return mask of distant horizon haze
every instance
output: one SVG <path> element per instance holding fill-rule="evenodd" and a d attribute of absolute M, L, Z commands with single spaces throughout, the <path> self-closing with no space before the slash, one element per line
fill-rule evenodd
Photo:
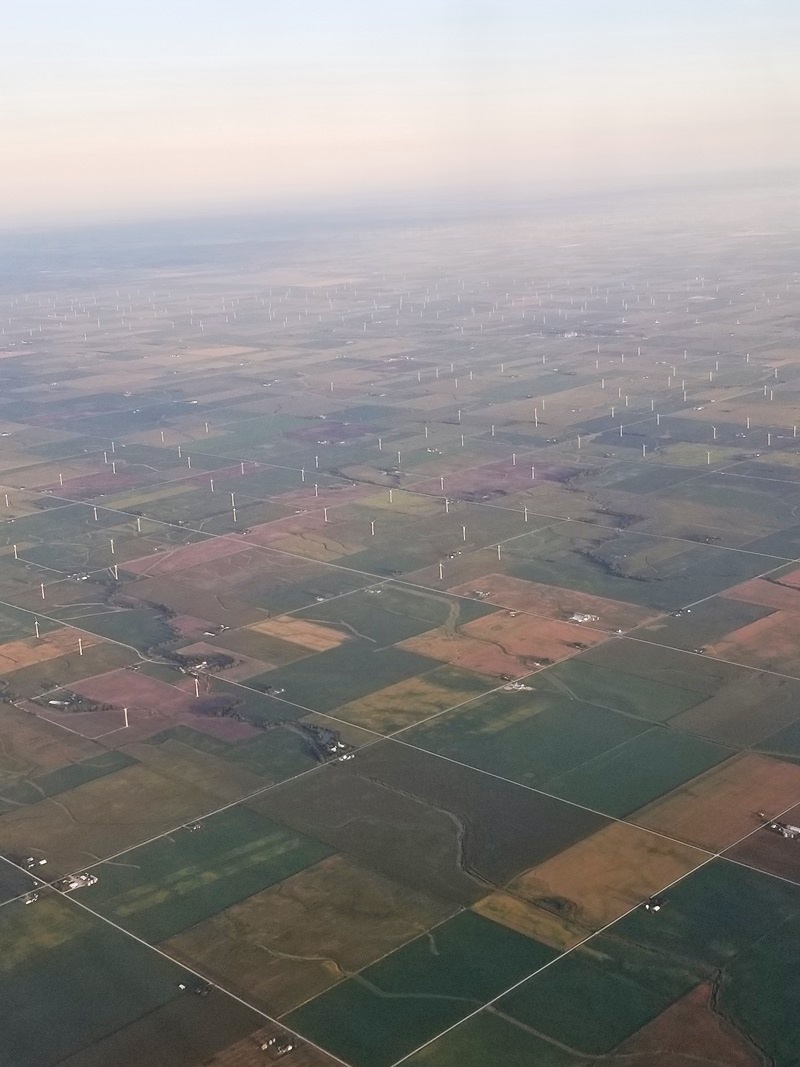
<path fill-rule="evenodd" d="M 634 4 L 631 0 L 514 2 L 411 0 L 400 8 L 352 0 L 336 6 L 315 0 L 273 5 L 250 0 L 142 3 L 128 6 L 31 0 L 8 16 L 0 77 L 5 105 L 0 118 L 4 162 L 0 170 L 0 227 L 58 225 L 176 215 L 233 213 L 409 198 L 510 198 L 684 182 L 716 176 L 800 170 L 800 5 L 785 0 Z"/>

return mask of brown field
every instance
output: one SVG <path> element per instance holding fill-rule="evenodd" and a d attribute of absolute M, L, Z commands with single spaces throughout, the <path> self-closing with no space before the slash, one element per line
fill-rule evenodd
<path fill-rule="evenodd" d="M 225 803 L 235 801 L 269 784 L 270 780 L 262 777 L 242 766 L 219 757 L 200 752 L 171 737 L 158 745 L 135 743 L 121 746 L 122 750 L 155 772 L 203 789 Z"/>
<path fill-rule="evenodd" d="M 472 905 L 472 910 L 497 923 L 549 945 L 559 950 L 566 950 L 579 942 L 586 936 L 574 924 L 552 912 L 521 899 L 504 890 L 498 890 Z"/>
<path fill-rule="evenodd" d="M 183 614 L 172 617 L 169 621 L 170 627 L 177 632 L 180 636 L 190 640 L 196 641 L 201 639 L 205 636 L 209 626 L 207 621 L 190 615 Z"/>
<path fill-rule="evenodd" d="M 176 572 L 196 566 L 202 566 L 213 560 L 245 550 L 248 546 L 233 539 L 219 537 L 173 549 L 168 549 L 161 552 L 125 562 L 125 570 L 135 574 L 150 575 Z"/>
<path fill-rule="evenodd" d="M 355 503 L 371 496 L 374 491 L 373 487 L 366 485 L 349 486 L 351 485 L 335 486 L 319 485 L 318 496 L 314 496 L 313 479 L 311 484 L 307 483 L 301 488 L 276 495 L 273 499 L 283 505 L 293 508 L 315 508 L 318 512 L 321 507 L 332 507 L 343 504 Z M 395 494 L 395 501 L 399 496 Z"/>
<path fill-rule="evenodd" d="M 524 490 L 530 494 L 528 506 L 533 513 L 537 511 L 536 491 L 538 484 L 550 481 L 561 482 L 578 469 L 573 463 L 560 462 L 538 456 L 535 461 L 536 481 L 531 480 L 529 460 L 521 453 L 517 456 L 517 466 L 512 465 L 511 455 L 507 460 L 490 463 L 469 469 L 450 473 L 445 480 L 445 490 L 451 499 L 476 494 L 512 493 Z M 437 477 L 414 485 L 414 490 L 442 497 L 441 481 Z"/>
<path fill-rule="evenodd" d="M 757 811 L 778 812 L 800 798 L 800 766 L 752 753 L 743 753 L 700 776 L 667 796 L 636 812 L 631 819 L 637 823 L 714 851 L 727 847 L 758 825 Z"/>
<path fill-rule="evenodd" d="M 783 579 L 779 581 L 770 581 L 756 578 L 733 587 L 720 594 L 723 597 L 790 612 L 800 612 L 800 590 L 796 585 L 786 584 Z"/>
<path fill-rule="evenodd" d="M 303 558 L 320 562 L 331 562 L 359 552 L 365 547 L 361 544 L 335 540 L 335 537 L 322 531 L 314 532 L 309 531 L 302 534 L 294 535 L 278 539 L 272 542 L 272 547 L 277 550 L 293 554 Z"/>
<path fill-rule="evenodd" d="M 179 489 L 204 488 L 210 490 L 210 479 L 213 477 L 218 479 L 240 476 L 240 464 L 228 466 L 221 466 L 209 471 L 205 471 L 194 473 L 188 472 L 186 467 L 182 466 L 171 468 L 161 474 L 167 474 L 171 479 L 174 487 L 175 483 L 180 483 Z"/>
<path fill-rule="evenodd" d="M 233 681 L 240 681 L 265 672 L 277 666 L 277 664 L 259 660 L 239 654 L 233 656 L 236 662 L 228 668 L 213 672 L 213 676 Z M 182 655 L 198 655 L 207 656 L 221 653 L 220 649 L 204 641 L 200 641 L 193 644 L 181 647 L 178 653 Z"/>
<path fill-rule="evenodd" d="M 208 1067 L 264 1067 L 274 1061 L 259 1047 L 273 1036 L 287 1033 L 274 1024 L 269 1024 L 251 1035 L 203 1062 Z M 301 1042 L 299 1047 L 293 1050 L 286 1061 L 290 1067 L 341 1067 L 341 1061 L 335 1059 L 305 1043 Z"/>
<path fill-rule="evenodd" d="M 113 474 L 110 466 L 97 473 L 83 475 L 69 479 L 65 478 L 62 486 L 57 480 L 40 488 L 49 489 L 66 497 L 81 499 L 85 497 L 91 498 L 100 494 L 109 494 L 128 489 L 133 489 L 150 483 L 154 478 L 150 472 L 128 471 L 123 468 Z"/>
<path fill-rule="evenodd" d="M 63 628 L 44 635 L 40 638 L 32 637 L 0 645 L 0 673 L 6 673 L 18 670 L 74 652 L 77 654 L 79 636 L 85 649 L 102 642 L 102 638 L 88 633 L 79 633 L 71 628 Z"/>
<path fill-rule="evenodd" d="M 528 616 L 510 617 L 499 612 L 467 623 L 461 630 L 470 637 L 490 642 L 507 654 L 543 662 L 547 660 L 555 662 L 574 654 L 576 643 L 591 646 L 606 641 L 606 635 L 595 630 L 589 630 L 580 625 Z"/>
<path fill-rule="evenodd" d="M 696 849 L 621 823 L 614 823 L 512 880 L 506 892 L 494 893 L 475 905 L 473 910 L 562 949 L 575 944 L 591 933 L 603 927 L 702 863 L 706 856 Z"/>
<path fill-rule="evenodd" d="M 251 545 L 242 540 L 242 551 L 222 556 L 206 564 L 194 566 L 177 576 L 175 580 L 186 582 L 199 589 L 233 591 L 236 596 L 242 588 L 247 590 L 257 575 L 273 576 L 287 570 L 294 576 L 303 565 L 259 546 Z"/>
<path fill-rule="evenodd" d="M 324 522 L 321 508 L 312 513 L 300 516 L 292 516 L 254 527 L 247 536 L 248 541 L 278 550 L 321 562 L 330 561 L 362 551 L 363 544 L 341 540 L 337 532 L 335 513 L 330 514 L 328 523 Z"/>
<path fill-rule="evenodd" d="M 452 906 L 400 885 L 337 854 L 267 890 L 257 894 L 165 942 L 161 947 L 273 1014 L 283 1013 L 419 934 L 452 912 Z"/>
<path fill-rule="evenodd" d="M 725 659 L 800 677 L 800 648 L 797 641 L 797 618 L 795 613 L 780 610 L 738 629 L 707 647 L 709 654 Z"/>
<path fill-rule="evenodd" d="M 507 652 L 494 642 L 470 636 L 463 632 L 453 635 L 440 628 L 399 643 L 397 647 L 408 649 L 463 669 L 495 677 L 506 675 L 516 678 L 532 672 L 537 665 L 533 657 L 518 657 Z"/>
<path fill-rule="evenodd" d="M 127 647 L 100 640 L 84 650 L 83 656 L 79 655 L 77 648 L 68 654 L 26 667 L 6 676 L 10 691 L 22 698 L 39 697 L 58 687 L 71 688 L 74 683 L 129 664 L 138 658 L 134 651 Z"/>
<path fill-rule="evenodd" d="M 213 346 L 198 347 L 188 346 L 182 353 L 190 362 L 238 356 L 252 355 L 260 350 L 250 347 L 217 345 Z"/>
<path fill-rule="evenodd" d="M 249 544 L 259 546 L 271 546 L 274 542 L 293 535 L 303 536 L 306 532 L 313 533 L 317 531 L 324 525 L 322 508 L 318 507 L 315 512 L 310 512 L 305 514 L 288 516 L 251 527 L 246 537 Z M 333 527 L 334 523 L 327 523 L 328 528 Z"/>
<path fill-rule="evenodd" d="M 176 674 L 174 685 L 132 671 L 121 670 L 94 677 L 69 688 L 100 703 L 114 705 L 114 710 L 87 712 L 64 711 L 57 708 L 44 708 L 40 705 L 31 705 L 31 710 L 46 720 L 87 737 L 102 740 L 104 747 L 122 747 L 147 738 L 171 726 L 183 724 L 227 741 L 233 741 L 258 735 L 255 728 L 228 718 L 218 718 L 207 712 L 220 704 L 210 692 L 208 676 L 200 678 L 200 702 L 195 695 L 194 679 Z M 122 707 L 127 707 L 129 726 L 125 730 Z"/>
<path fill-rule="evenodd" d="M 90 741 L 41 720 L 33 714 L 9 705 L 1 705 L 0 710 L 0 727 L 4 741 L 0 752 L 0 770 L 14 774 L 23 774 L 54 769 L 71 762 L 76 762 L 96 754 L 98 750 Z"/>
<path fill-rule="evenodd" d="M 475 689 L 461 689 L 437 680 L 435 676 L 437 672 L 408 679 L 338 707 L 335 713 L 337 717 L 383 734 L 391 732 L 413 724 L 477 696 Z M 496 680 L 473 674 L 475 679 L 484 683 L 484 690 L 491 689 Z"/>
<path fill-rule="evenodd" d="M 74 685 L 74 691 L 99 703 L 107 703 L 119 707 L 127 706 L 129 710 L 156 713 L 174 717 L 188 712 L 195 698 L 193 680 L 176 672 L 174 685 L 147 676 L 141 673 L 123 669 L 85 680 Z"/>
<path fill-rule="evenodd" d="M 82 583 L 60 580 L 50 583 L 46 582 L 46 601 L 42 601 L 39 582 L 32 575 L 29 579 L 30 586 L 20 589 L 18 580 L 3 586 L 3 599 L 36 613 L 43 609 L 52 615 L 55 606 L 73 606 L 80 608 L 88 603 L 93 605 L 104 602 L 101 588 L 93 580 Z"/>
<path fill-rule="evenodd" d="M 348 635 L 328 624 L 290 616 L 277 616 L 249 625 L 247 629 L 259 633 L 275 637 L 314 652 L 319 652 L 338 647 L 349 639 Z"/>
<path fill-rule="evenodd" d="M 155 836 L 218 807 L 218 800 L 211 793 L 186 783 L 164 778 L 145 767 L 139 765 L 123 769 L 27 807 L 0 816 L 0 852 L 19 855 L 42 854 L 48 858 L 50 873 L 72 871 Z"/>
<path fill-rule="evenodd" d="M 780 585 L 787 586 L 794 588 L 800 588 L 800 568 L 795 570 L 781 576 L 780 581 Z"/>
<path fill-rule="evenodd" d="M 162 723 L 150 724 L 143 730 L 131 717 L 131 730 L 125 732 L 125 738 L 118 732 L 124 724 L 124 714 L 118 709 L 93 713 L 66 712 L 57 708 L 45 707 L 25 701 L 21 706 L 41 720 L 61 730 L 76 734 L 88 740 L 96 741 L 103 737 L 102 745 L 106 747 L 122 746 L 125 739 L 132 740 L 134 736 L 148 736 L 166 724 Z"/>
<path fill-rule="evenodd" d="M 725 853 L 729 858 L 774 875 L 800 883 L 800 850 L 780 835 L 762 828 Z M 780 815 L 781 820 L 796 826 L 800 818 L 800 804 Z M 783 809 L 776 808 L 766 814 L 778 815 Z"/>
<path fill-rule="evenodd" d="M 661 1067 L 696 1067 L 700 1064 L 730 1067 L 764 1067 L 764 1055 L 748 1041 L 746 1036 L 717 1011 L 714 1003 L 715 991 L 712 983 L 702 983 L 603 1058 L 604 1063 L 629 1067 L 652 1067 L 656 1063 Z"/>
<path fill-rule="evenodd" d="M 403 515 L 418 518 L 430 516 L 437 516 L 441 514 L 441 502 L 425 496 L 417 495 L 395 488 L 390 502 L 386 488 L 376 493 L 373 486 L 372 494 L 361 501 L 362 509 L 367 509 L 371 512 L 375 510 L 387 512 L 387 516 Z"/>
<path fill-rule="evenodd" d="M 221 581 L 218 592 L 202 584 L 204 569 L 198 568 L 176 575 L 175 582 L 169 578 L 144 578 L 126 587 L 126 594 L 147 603 L 163 603 L 176 613 L 204 617 L 210 623 L 235 627 L 257 621 L 267 613 L 237 599 L 235 595 L 230 595 Z M 210 576 L 206 572 L 205 581 Z"/>
<path fill-rule="evenodd" d="M 213 640 L 214 647 L 224 651 L 229 650 L 235 653 L 242 653 L 256 659 L 282 666 L 309 656 L 308 651 L 296 645 L 256 632 L 248 626 L 235 630 L 227 630 Z"/>
<path fill-rule="evenodd" d="M 17 470 L 9 471 L 6 477 L 11 483 L 9 487 L 15 490 L 23 487 L 27 489 L 40 489 L 45 486 L 52 486 L 60 488 L 59 475 L 63 475 L 65 486 L 69 479 L 94 475 L 99 472 L 103 474 L 106 466 L 102 461 L 102 457 L 99 453 L 94 456 L 66 458 L 43 463 L 30 463 L 30 458 L 25 466 Z M 107 469 L 110 476 L 110 464 Z"/>
<path fill-rule="evenodd" d="M 564 621 L 575 612 L 599 616 L 599 621 L 580 625 L 602 630 L 631 629 L 656 617 L 658 613 L 638 606 L 565 589 L 492 573 L 465 584 L 450 588 L 450 592 L 468 596 L 476 587 L 492 592 L 485 602 L 513 610 L 530 612 L 536 615 Z"/>

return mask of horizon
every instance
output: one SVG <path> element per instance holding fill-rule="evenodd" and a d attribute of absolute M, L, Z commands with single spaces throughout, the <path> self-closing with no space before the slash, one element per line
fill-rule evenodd
<path fill-rule="evenodd" d="M 0 177 L 0 227 L 4 229 L 311 210 L 349 200 L 355 205 L 446 198 L 507 201 L 527 197 L 715 180 L 729 174 L 761 175 L 799 169 L 800 69 L 794 61 L 800 10 L 790 3 L 711 2 L 698 10 L 683 2 L 649 10 L 624 0 L 600 11 L 587 0 L 525 8 L 512 2 L 428 5 L 412 0 L 401 17 L 356 0 L 334 10 L 315 1 L 268 12 L 251 0 L 233 0 L 222 13 L 208 1 L 193 6 L 190 20 L 177 5 L 146 2 L 130 12 L 83 1 L 66 9 L 50 0 L 41 0 L 14 14 L 2 76 L 8 108 L 0 124 L 8 161 Z"/>

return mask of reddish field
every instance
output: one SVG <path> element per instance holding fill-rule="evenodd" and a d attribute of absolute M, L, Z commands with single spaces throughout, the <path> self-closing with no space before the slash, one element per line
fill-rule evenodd
<path fill-rule="evenodd" d="M 780 579 L 780 585 L 796 588 L 800 588 L 800 568 L 799 568 L 784 575 Z"/>
<path fill-rule="evenodd" d="M 537 668 L 534 661 L 508 654 L 494 643 L 460 633 L 453 636 L 441 629 L 428 632 L 401 643 L 398 646 L 465 669 L 494 677 L 506 675 L 516 678 L 528 674 Z"/>
<path fill-rule="evenodd" d="M 762 828 L 735 846 L 726 854 L 729 858 L 777 876 L 800 883 L 800 849 L 796 843 L 786 839 L 778 834 Z M 780 820 L 796 826 L 800 818 L 800 803 L 780 816 Z M 782 809 L 776 808 L 766 814 L 777 815 Z"/>
<path fill-rule="evenodd" d="M 239 627 L 258 620 L 265 615 L 264 611 L 237 600 L 229 585 L 215 580 L 213 564 L 206 568 L 198 568 L 176 575 L 173 581 L 171 577 L 141 578 L 134 584 L 126 585 L 126 593 L 145 603 L 161 603 L 180 614 L 187 614 L 202 617 L 208 620 L 208 626 L 224 624 L 229 627 Z"/>
<path fill-rule="evenodd" d="M 230 537 L 215 537 L 198 543 L 160 552 L 125 563 L 125 570 L 136 574 L 149 575 L 174 572 L 206 564 L 213 560 L 245 550 L 248 546 Z"/>
<path fill-rule="evenodd" d="M 785 584 L 784 580 L 776 581 L 769 581 L 762 579 L 753 579 L 731 588 L 722 593 L 723 597 L 758 605 L 774 608 L 778 610 L 800 612 L 800 589 L 796 586 Z"/>
<path fill-rule="evenodd" d="M 797 641 L 797 617 L 795 613 L 778 610 L 770 615 L 737 629 L 708 647 L 709 654 L 732 661 L 800 677 L 800 648 Z"/>
<path fill-rule="evenodd" d="M 451 499 L 476 494 L 488 494 L 494 496 L 500 493 L 512 493 L 524 490 L 535 490 L 538 482 L 554 481 L 562 482 L 577 470 L 573 465 L 538 459 L 535 466 L 536 480 L 531 480 L 531 463 L 520 454 L 514 467 L 510 454 L 508 460 L 482 465 L 478 467 L 449 474 L 445 479 L 445 488 L 442 492 L 440 478 L 429 479 L 414 485 L 414 491 L 439 496 L 448 495 Z M 531 498 L 531 510 L 536 511 L 535 498 Z"/>
<path fill-rule="evenodd" d="M 176 683 L 172 685 L 130 670 L 118 670 L 76 683 L 71 688 L 76 692 L 100 703 L 113 705 L 115 710 L 91 712 L 72 712 L 36 706 L 36 711 L 49 721 L 92 738 L 103 738 L 103 744 L 115 747 L 141 740 L 171 726 L 184 724 L 226 740 L 234 740 L 255 735 L 255 729 L 242 723 L 201 713 L 203 708 L 209 708 L 208 682 L 201 679 L 200 700 L 195 696 L 194 679 L 176 674 Z M 129 728 L 123 730 L 124 721 L 123 707 L 128 707 Z"/>
<path fill-rule="evenodd" d="M 204 637 L 209 629 L 209 625 L 207 621 L 190 615 L 183 614 L 172 617 L 169 621 L 170 627 L 174 630 L 182 637 L 192 640 L 199 640 Z"/>
<path fill-rule="evenodd" d="M 171 714 L 181 714 L 189 709 L 194 698 L 194 681 L 177 673 L 174 685 L 151 678 L 138 672 L 123 669 L 76 683 L 73 688 L 78 693 L 100 703 L 112 704 L 117 707 L 127 706 L 131 710 Z"/>
<path fill-rule="evenodd" d="M 566 589 L 492 573 L 452 588 L 448 591 L 468 596 L 476 588 L 491 592 L 486 602 L 518 611 L 524 611 L 562 621 L 567 620 L 575 612 L 599 616 L 598 620 L 583 625 L 592 629 L 613 630 L 634 628 L 655 617 L 659 613 L 637 606 Z"/>
<path fill-rule="evenodd" d="M 210 493 L 210 479 L 215 478 L 229 478 L 240 474 L 241 470 L 240 465 L 236 464 L 228 467 L 222 467 L 209 471 L 199 472 L 195 474 L 187 473 L 187 467 L 179 467 L 179 474 L 186 474 L 186 477 L 179 477 L 174 480 L 180 481 L 181 488 L 208 488 Z M 192 453 L 190 447 L 186 454 Z"/>
<path fill-rule="evenodd" d="M 152 474 L 129 472 L 118 469 L 116 474 L 112 473 L 110 463 L 106 471 L 64 480 L 63 487 L 57 482 L 42 488 L 53 490 L 53 494 L 72 497 L 86 497 L 91 498 L 100 494 L 108 494 L 120 492 L 126 489 L 132 489 L 151 482 L 153 478 Z"/>
<path fill-rule="evenodd" d="M 629 1067 L 679 1067 L 697 1067 L 701 1065 L 725 1067 L 764 1067 L 765 1059 L 742 1033 L 715 1010 L 713 985 L 704 982 L 672 1005 L 667 1010 L 606 1056 L 602 1057 L 604 1063 Z"/>
<path fill-rule="evenodd" d="M 278 564 L 276 555 L 263 548 L 251 545 L 242 539 L 237 551 L 220 555 L 214 559 L 199 565 L 192 564 L 187 573 L 182 573 L 176 580 L 183 581 L 198 589 L 217 589 L 232 593 L 235 586 L 241 586 L 245 589 L 251 584 L 256 575 L 271 574 L 277 569 Z"/>
<path fill-rule="evenodd" d="M 255 526 L 250 528 L 246 536 L 248 543 L 256 545 L 269 545 L 275 542 L 293 534 L 302 534 L 310 530 L 316 531 L 324 524 L 321 506 L 315 512 L 299 515 L 293 515 Z"/>
<path fill-rule="evenodd" d="M 495 613 L 464 625 L 462 629 L 468 636 L 481 640 L 490 641 L 511 655 L 531 657 L 539 661 L 549 660 L 555 662 L 573 654 L 577 643 L 591 646 L 607 640 L 604 634 L 589 630 L 580 625 L 528 616 L 513 617 L 499 613 Z"/>
<path fill-rule="evenodd" d="M 637 823 L 714 851 L 725 848 L 758 826 L 757 812 L 775 813 L 800 800 L 800 766 L 751 753 L 743 753 L 702 775 L 667 796 L 640 810 L 631 817 Z"/>
<path fill-rule="evenodd" d="M 122 747 L 148 738 L 162 730 L 178 725 L 185 725 L 228 742 L 241 740 L 260 734 L 256 728 L 226 717 L 217 717 L 209 712 L 219 705 L 219 700 L 205 691 L 201 680 L 200 701 L 195 697 L 193 679 L 187 679 L 187 685 L 192 687 L 182 697 L 184 706 L 182 710 L 173 698 L 168 708 L 163 701 L 151 707 L 123 703 L 130 695 L 128 691 L 120 692 L 117 700 L 104 699 L 103 703 L 114 703 L 114 708 L 106 711 L 84 712 L 71 712 L 27 702 L 22 706 L 47 722 L 77 735 L 102 742 L 105 747 Z M 169 692 L 172 687 L 148 678 L 154 686 L 162 686 Z M 124 728 L 124 707 L 128 708 L 128 727 Z M 82 689 L 76 684 L 72 689 L 77 692 Z"/>
<path fill-rule="evenodd" d="M 264 546 L 269 546 L 313 560 L 325 561 L 337 559 L 341 556 L 361 551 L 362 545 L 341 540 L 337 529 L 338 525 L 331 514 L 331 521 L 325 524 L 321 507 L 307 514 L 287 517 L 251 528 L 247 536 L 248 542 Z"/>
<path fill-rule="evenodd" d="M 424 633 L 400 643 L 400 647 L 481 673 L 496 676 L 506 674 L 514 676 L 524 675 L 549 662 L 556 662 L 576 653 L 575 643 L 591 646 L 607 639 L 601 631 L 584 629 L 579 625 L 525 615 L 514 617 L 498 612 L 467 624 L 454 636 L 442 628 Z"/>

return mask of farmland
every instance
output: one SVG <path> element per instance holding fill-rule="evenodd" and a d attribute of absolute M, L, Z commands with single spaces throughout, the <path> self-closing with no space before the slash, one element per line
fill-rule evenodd
<path fill-rule="evenodd" d="M 600 227 L 590 214 L 451 222 L 377 224 L 369 242 L 351 231 L 276 241 L 155 243 L 105 250 L 98 262 L 50 273 L 25 257 L 0 279 L 0 923 L 3 1052 L 11 1067 L 136 1067 L 140 1064 L 320 1067 L 582 1067 L 599 1059 L 618 1065 L 793 1067 L 800 1055 L 796 1006 L 800 855 L 791 827 L 800 825 L 800 457 L 796 331 L 800 300 L 791 234 L 778 219 L 743 238 L 739 199 L 673 232 L 655 207 L 634 220 L 630 203 Z"/>

